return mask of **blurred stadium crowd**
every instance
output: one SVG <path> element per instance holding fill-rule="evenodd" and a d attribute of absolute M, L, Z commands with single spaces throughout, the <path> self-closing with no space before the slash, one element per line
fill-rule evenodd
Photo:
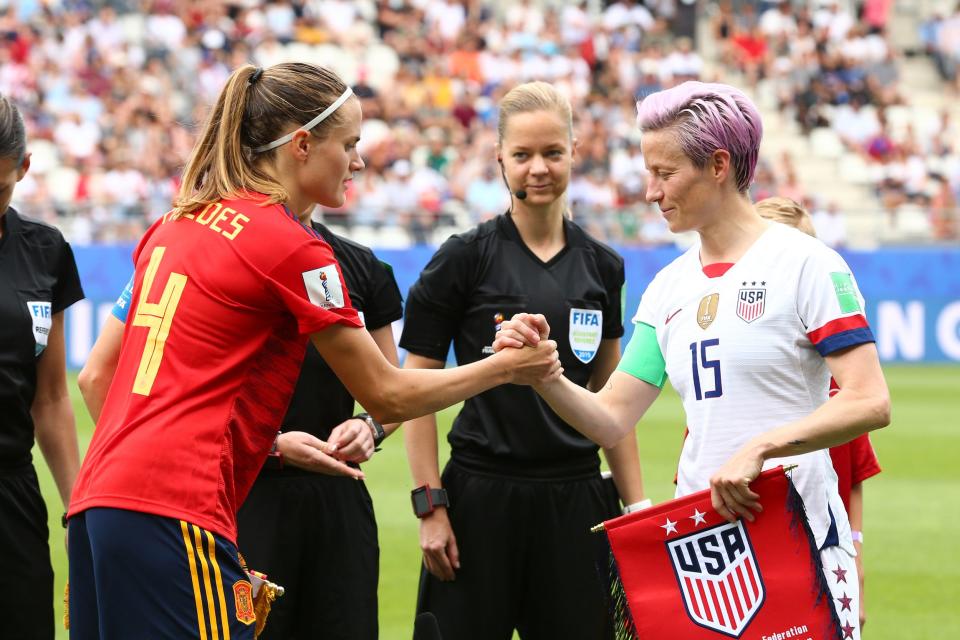
<path fill-rule="evenodd" d="M 622 244 L 659 244 L 673 241 L 658 212 L 643 202 L 645 174 L 635 123 L 635 100 L 683 80 L 720 78 L 772 93 L 776 107 L 807 137 L 831 130 L 877 198 L 872 205 L 893 217 L 904 202 L 923 206 L 934 239 L 956 239 L 960 172 L 960 124 L 945 110 L 918 120 L 899 79 L 898 52 L 886 37 L 894 1 L 787 0 L 512 1 L 482 0 L 295 0 L 204 2 L 197 0 L 0 0 L 0 92 L 12 96 L 24 113 L 34 163 L 14 202 L 29 214 L 58 224 L 73 243 L 132 241 L 169 208 L 193 135 L 231 68 L 248 61 L 263 66 L 294 58 L 335 67 L 361 97 L 365 118 L 360 149 L 369 167 L 356 180 L 343 210 L 321 212 L 324 220 L 347 227 L 358 241 L 387 248 L 434 242 L 504 210 L 510 204 L 494 159 L 496 102 L 511 85 L 536 78 L 551 81 L 573 101 L 579 157 L 568 195 L 574 216 L 599 238 Z M 763 158 L 753 190 L 754 199 L 780 194 L 808 204 L 827 243 L 845 244 L 844 214 L 827 198 L 807 191 L 798 176 L 793 153 Z M 922 26 L 921 40 L 946 93 L 960 91 L 960 3 L 928 16 Z M 698 22 L 709 16 L 709 55 L 698 40 Z"/>

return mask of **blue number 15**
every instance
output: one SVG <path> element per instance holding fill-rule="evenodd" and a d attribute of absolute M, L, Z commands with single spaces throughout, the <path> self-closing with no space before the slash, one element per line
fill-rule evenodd
<path fill-rule="evenodd" d="M 713 338 L 699 343 L 695 342 L 688 345 L 691 351 L 693 380 L 696 400 L 710 399 L 722 396 L 722 385 L 720 361 L 708 359 L 707 348 L 719 345 L 719 338 Z M 714 378 L 714 388 L 703 393 L 700 378 L 701 369 L 712 369 Z"/>

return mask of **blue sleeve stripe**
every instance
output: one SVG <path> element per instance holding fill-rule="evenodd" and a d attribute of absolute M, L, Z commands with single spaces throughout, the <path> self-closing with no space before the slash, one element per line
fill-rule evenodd
<path fill-rule="evenodd" d="M 126 323 L 129 311 L 129 307 L 132 297 L 134 281 L 134 276 L 131 276 L 126 286 L 111 309 L 111 314 L 121 322 Z"/>
<path fill-rule="evenodd" d="M 820 355 L 824 357 L 836 351 L 861 344 L 868 343 L 876 341 L 871 329 L 868 327 L 862 327 L 841 332 L 830 336 L 824 339 L 815 346 Z"/>

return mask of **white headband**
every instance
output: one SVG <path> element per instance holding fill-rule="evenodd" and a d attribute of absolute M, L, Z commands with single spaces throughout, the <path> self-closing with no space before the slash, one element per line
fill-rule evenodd
<path fill-rule="evenodd" d="M 261 153 L 283 145 L 292 140 L 296 132 L 302 130 L 309 131 L 329 116 L 341 106 L 353 93 L 351 87 L 348 86 L 341 96 L 334 101 L 331 105 L 314 118 L 302 126 L 295 130 L 269 143 L 253 149 L 254 153 Z"/>

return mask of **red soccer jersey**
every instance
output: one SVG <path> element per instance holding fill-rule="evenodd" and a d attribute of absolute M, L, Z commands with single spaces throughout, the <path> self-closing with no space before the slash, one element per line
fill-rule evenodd
<path fill-rule="evenodd" d="M 236 510 L 245 498 L 269 450 L 299 374 L 308 335 L 336 324 L 361 327 L 330 247 L 280 205 L 264 206 L 249 200 L 222 200 L 180 220 L 161 219 L 149 229 L 134 253 L 136 269 L 133 295 L 116 373 L 72 495 L 70 515 L 92 507 L 123 508 L 187 521 L 236 541 Z"/>

